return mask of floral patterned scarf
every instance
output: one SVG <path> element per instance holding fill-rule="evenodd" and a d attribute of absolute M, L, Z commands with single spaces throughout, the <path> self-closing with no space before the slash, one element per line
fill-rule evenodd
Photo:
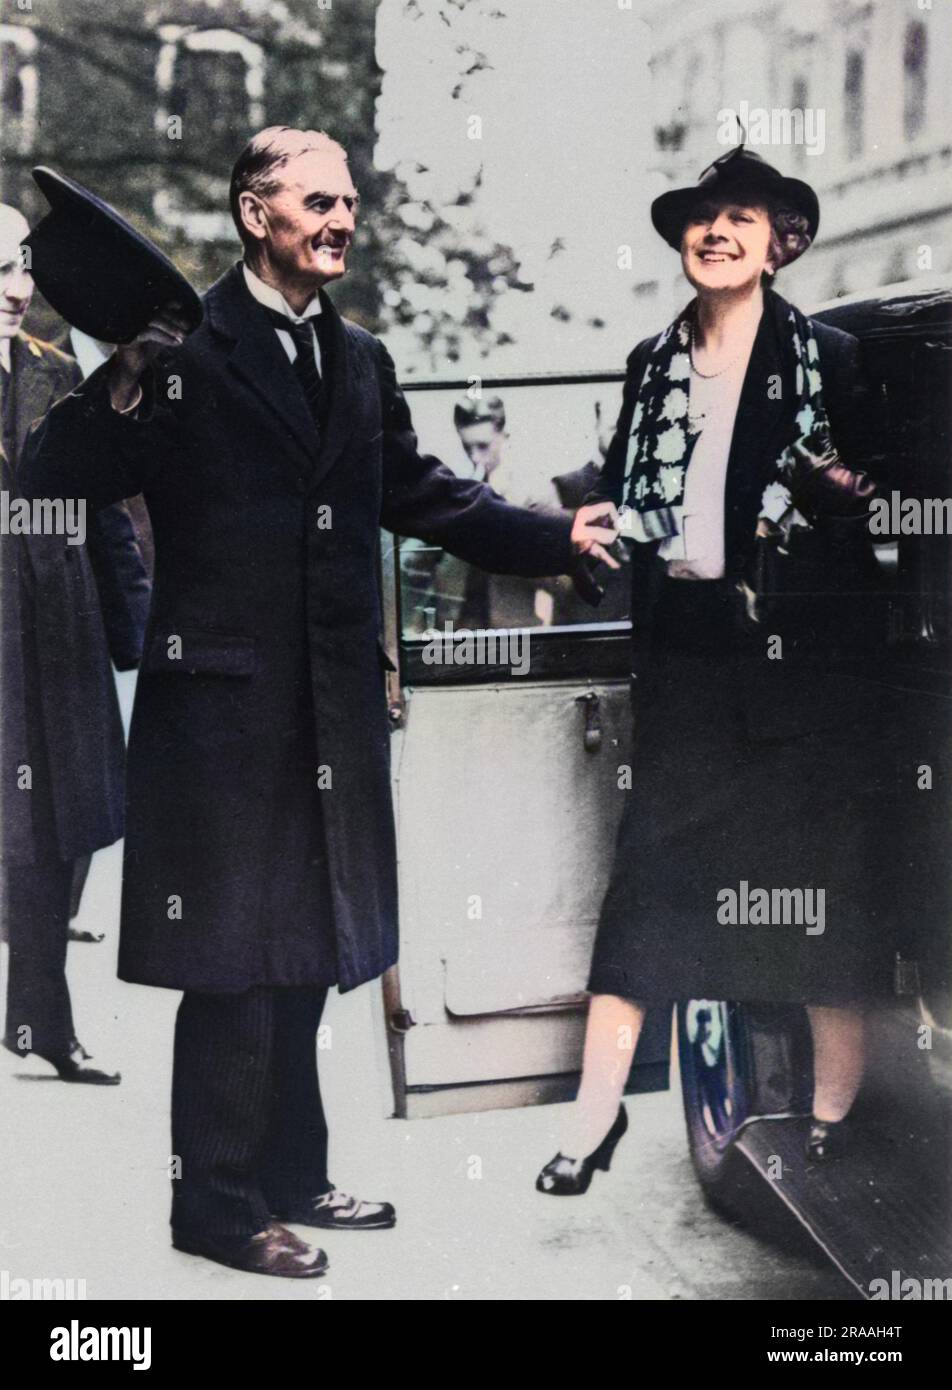
<path fill-rule="evenodd" d="M 628 441 L 622 497 L 622 536 L 638 542 L 660 541 L 680 533 L 687 470 L 700 431 L 691 427 L 688 413 L 691 370 L 690 351 L 691 331 L 697 310 L 694 300 L 655 342 L 639 389 Z M 794 367 L 794 419 L 798 435 L 779 455 L 763 495 L 761 513 L 774 521 L 794 514 L 787 482 L 796 460 L 805 451 L 816 457 L 832 451 L 829 422 L 823 398 L 817 343 L 807 318 L 794 306 L 772 292 L 765 295 L 764 313 L 774 313 L 781 341 L 788 340 Z"/>

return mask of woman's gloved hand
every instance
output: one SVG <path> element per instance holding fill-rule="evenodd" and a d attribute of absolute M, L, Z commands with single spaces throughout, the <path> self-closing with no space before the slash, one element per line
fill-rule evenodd
<path fill-rule="evenodd" d="M 786 479 L 795 507 L 812 522 L 827 517 L 852 517 L 868 516 L 871 501 L 876 494 L 877 486 L 865 471 L 848 469 L 833 446 L 819 455 L 797 440 L 788 449 L 787 456 L 790 461 L 786 470 Z"/>

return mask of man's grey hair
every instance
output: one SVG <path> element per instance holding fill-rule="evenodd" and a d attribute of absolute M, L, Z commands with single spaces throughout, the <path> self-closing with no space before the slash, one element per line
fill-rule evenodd
<path fill-rule="evenodd" d="M 252 249 L 255 240 L 246 232 L 241 216 L 240 195 L 249 190 L 263 199 L 273 196 L 281 188 L 281 180 L 277 176 L 290 160 L 301 154 L 311 151 L 334 152 L 346 161 L 347 155 L 342 146 L 325 132 L 312 130 L 304 131 L 285 126 L 273 126 L 256 133 L 239 155 L 232 169 L 229 195 L 231 212 L 240 238 L 246 249 Z"/>

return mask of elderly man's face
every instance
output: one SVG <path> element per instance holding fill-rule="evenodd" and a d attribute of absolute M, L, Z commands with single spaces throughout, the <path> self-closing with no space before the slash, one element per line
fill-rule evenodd
<path fill-rule="evenodd" d="M 292 158 L 279 173 L 282 188 L 268 199 L 253 199 L 252 210 L 257 203 L 263 253 L 279 278 L 291 284 L 316 288 L 344 276 L 346 269 L 346 255 L 354 235 L 358 205 L 358 197 L 345 159 L 334 151 L 309 150 Z"/>
<path fill-rule="evenodd" d="M 20 212 L 9 205 L 0 204 L 0 338 L 11 338 L 18 332 L 31 300 L 34 287 L 32 276 L 22 267 L 20 241 L 29 234 L 29 226 Z"/>

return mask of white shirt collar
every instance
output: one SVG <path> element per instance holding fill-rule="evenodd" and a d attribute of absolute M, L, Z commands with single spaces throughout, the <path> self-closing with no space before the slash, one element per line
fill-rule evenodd
<path fill-rule="evenodd" d="M 279 291 L 263 282 L 249 267 L 247 263 L 243 263 L 243 270 L 247 287 L 254 298 L 264 305 L 296 322 L 302 322 L 318 315 L 322 312 L 322 308 L 319 295 L 316 293 L 300 315 L 293 310 Z"/>
<path fill-rule="evenodd" d="M 112 348 L 99 342 L 73 326 L 70 330 L 70 345 L 84 379 L 88 378 L 112 353 Z"/>
<path fill-rule="evenodd" d="M 11 338 L 4 337 L 0 339 L 0 363 L 5 371 L 9 373 L 11 370 Z"/>

